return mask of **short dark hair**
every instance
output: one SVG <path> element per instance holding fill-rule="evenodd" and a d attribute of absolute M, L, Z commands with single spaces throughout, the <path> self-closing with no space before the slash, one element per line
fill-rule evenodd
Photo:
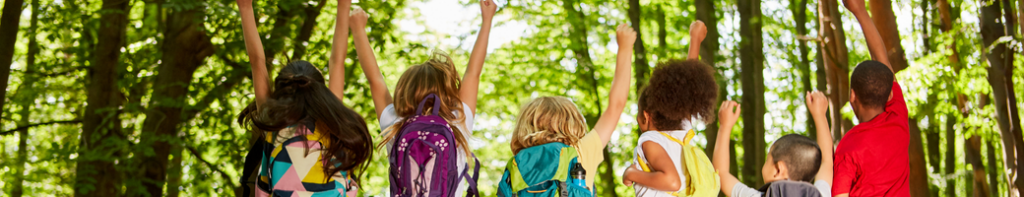
<path fill-rule="evenodd" d="M 857 65 L 852 74 L 850 85 L 862 105 L 866 107 L 884 107 L 888 99 L 891 92 L 894 79 L 893 72 L 884 64 L 878 61 L 868 60 Z"/>
<path fill-rule="evenodd" d="M 787 164 L 789 171 L 790 178 L 799 181 L 811 182 L 820 168 L 822 157 L 822 151 L 815 141 L 807 137 L 797 134 L 788 134 L 775 141 L 769 152 L 773 158 L 773 162 L 777 165 L 778 162 L 783 161 Z"/>
<path fill-rule="evenodd" d="M 696 116 L 705 122 L 711 122 L 714 117 L 713 111 L 717 96 L 718 87 L 713 73 L 714 69 L 704 63 L 694 60 L 679 60 L 675 59 L 660 63 L 655 68 L 647 86 L 639 95 L 638 108 L 643 112 L 649 113 L 656 130 L 672 130 L 681 129 L 681 121 L 689 119 Z"/>

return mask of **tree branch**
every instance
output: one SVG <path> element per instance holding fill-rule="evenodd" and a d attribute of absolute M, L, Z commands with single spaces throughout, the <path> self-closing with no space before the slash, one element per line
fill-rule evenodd
<path fill-rule="evenodd" d="M 234 87 L 240 83 L 246 78 L 251 75 L 251 72 L 246 71 L 246 70 L 234 69 L 228 79 L 218 85 L 212 89 L 205 95 L 194 105 L 185 109 L 184 115 L 187 116 L 183 122 L 188 122 L 197 117 L 199 112 L 204 109 L 208 107 L 215 100 L 226 95 L 231 92 Z"/>
<path fill-rule="evenodd" d="M 13 69 L 10 71 L 15 72 L 16 72 L 24 74 L 29 74 L 34 75 L 40 77 L 52 77 L 66 75 L 81 70 L 85 70 L 89 68 L 89 67 L 80 66 L 78 67 L 72 67 L 69 69 L 63 71 L 49 72 L 34 71 L 18 70 Z"/>
<path fill-rule="evenodd" d="M 8 135 L 13 133 L 19 130 L 31 128 L 32 127 L 49 125 L 56 124 L 73 124 L 82 123 L 82 120 L 76 120 L 69 120 L 53 121 L 49 122 L 37 123 L 21 126 L 18 127 L 13 129 L 1 132 L 0 131 L 0 136 Z"/>
<path fill-rule="evenodd" d="M 221 177 L 227 181 L 232 188 L 237 186 L 232 177 L 232 176 L 221 170 L 219 166 L 210 162 L 206 160 L 202 157 L 200 152 L 195 148 L 190 146 L 186 146 L 185 148 L 192 154 L 196 157 L 196 159 L 207 165 L 210 169 L 216 172 L 221 175 Z"/>

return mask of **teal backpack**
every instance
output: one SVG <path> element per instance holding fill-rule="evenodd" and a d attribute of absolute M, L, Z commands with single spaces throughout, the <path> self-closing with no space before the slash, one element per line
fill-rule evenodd
<path fill-rule="evenodd" d="M 520 150 L 508 163 L 498 188 L 498 197 L 590 197 L 594 196 L 590 190 L 575 184 L 568 183 L 571 168 L 576 165 L 578 156 L 576 149 L 562 143 L 555 142 L 536 146 Z"/>

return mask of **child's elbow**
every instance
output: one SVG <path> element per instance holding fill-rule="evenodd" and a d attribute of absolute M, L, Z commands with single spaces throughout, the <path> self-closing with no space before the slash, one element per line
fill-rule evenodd
<path fill-rule="evenodd" d="M 665 189 L 664 187 L 663 191 L 675 191 L 679 189 L 682 185 L 681 181 L 677 178 L 666 182 Z"/>

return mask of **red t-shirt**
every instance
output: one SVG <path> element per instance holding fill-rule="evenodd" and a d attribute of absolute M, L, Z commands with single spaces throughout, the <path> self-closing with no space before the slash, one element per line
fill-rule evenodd
<path fill-rule="evenodd" d="M 886 103 L 884 112 L 869 121 L 855 126 L 842 138 L 837 147 L 834 159 L 834 185 L 832 189 L 832 195 L 847 194 L 852 197 L 862 196 L 897 197 L 903 197 L 910 196 L 909 189 L 909 157 L 908 153 L 909 139 L 909 126 L 908 111 L 902 89 L 897 82 L 893 82 L 892 99 Z"/>

